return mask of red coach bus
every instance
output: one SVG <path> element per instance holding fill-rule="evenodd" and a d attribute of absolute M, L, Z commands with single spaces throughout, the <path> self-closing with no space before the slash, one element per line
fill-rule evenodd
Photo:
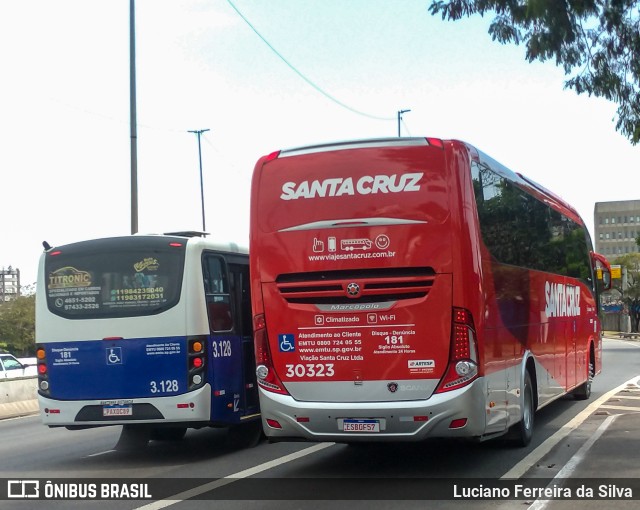
<path fill-rule="evenodd" d="M 524 446 L 531 441 L 535 410 L 570 392 L 581 400 L 590 397 L 592 377 L 601 371 L 601 329 L 598 317 L 598 273 L 610 281 L 609 266 L 603 257 L 594 253 L 586 226 L 574 208 L 530 179 L 513 172 L 465 142 L 427 138 L 395 138 L 320 145 L 275 152 L 258 160 L 252 180 L 250 257 L 257 370 L 263 426 L 268 439 L 352 442 L 418 440 L 428 437 L 462 437 L 483 440 L 509 433 L 514 441 Z"/>

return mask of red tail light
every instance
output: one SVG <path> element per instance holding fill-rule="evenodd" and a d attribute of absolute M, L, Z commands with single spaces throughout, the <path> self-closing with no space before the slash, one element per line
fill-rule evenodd
<path fill-rule="evenodd" d="M 442 139 L 427 137 L 426 140 L 428 141 L 429 145 L 434 146 L 441 149 L 444 149 L 444 143 Z"/>
<path fill-rule="evenodd" d="M 261 314 L 254 317 L 254 343 L 256 363 L 256 373 L 259 386 L 266 390 L 280 394 L 288 394 L 281 381 L 277 375 L 273 366 L 269 345 L 264 315 Z"/>
<path fill-rule="evenodd" d="M 279 157 L 281 151 L 277 150 L 279 151 L 275 151 L 269 154 L 265 157 L 265 163 L 276 159 Z"/>
<path fill-rule="evenodd" d="M 472 315 L 468 310 L 460 308 L 453 308 L 452 321 L 452 342 L 449 362 L 447 370 L 435 393 L 440 393 L 457 389 L 467 385 L 475 379 L 478 375 L 478 366 L 476 334 Z"/>

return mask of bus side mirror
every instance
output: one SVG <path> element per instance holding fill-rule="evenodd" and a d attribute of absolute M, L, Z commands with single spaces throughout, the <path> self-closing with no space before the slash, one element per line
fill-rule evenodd
<path fill-rule="evenodd" d="M 595 252 L 591 252 L 591 256 L 594 269 L 596 273 L 598 282 L 601 282 L 602 286 L 602 290 L 610 290 L 612 285 L 611 271 L 611 267 L 609 263 L 605 257 L 600 254 Z"/>
<path fill-rule="evenodd" d="M 606 269 L 602 269 L 602 278 L 603 286 L 604 290 L 609 290 L 611 287 L 611 283 L 612 283 L 611 279 L 611 275 L 610 271 Z"/>

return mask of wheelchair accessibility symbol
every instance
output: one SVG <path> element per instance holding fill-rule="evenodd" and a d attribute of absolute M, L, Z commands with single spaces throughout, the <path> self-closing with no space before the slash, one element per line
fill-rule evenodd
<path fill-rule="evenodd" d="M 122 364 L 122 347 L 111 347 L 106 349 L 106 361 L 108 365 Z"/>
<path fill-rule="evenodd" d="M 295 351 L 295 336 L 292 334 L 278 334 L 279 350 L 281 352 L 291 352 Z"/>

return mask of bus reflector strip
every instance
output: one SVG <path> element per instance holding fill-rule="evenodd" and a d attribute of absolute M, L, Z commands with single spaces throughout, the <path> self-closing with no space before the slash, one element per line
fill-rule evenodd
<path fill-rule="evenodd" d="M 272 428 L 277 429 L 282 429 L 282 428 L 281 424 L 277 421 L 272 419 L 266 419 L 267 425 Z"/>
<path fill-rule="evenodd" d="M 215 390 L 214 392 L 214 396 L 224 396 L 226 392 L 224 389 L 222 390 Z"/>
<path fill-rule="evenodd" d="M 428 421 L 428 416 L 418 415 L 420 416 L 400 416 L 399 419 L 400 422 L 424 422 Z"/>
<path fill-rule="evenodd" d="M 455 419 L 450 422 L 449 428 L 452 429 L 463 428 L 467 423 L 467 418 L 458 418 L 460 419 Z"/>
<path fill-rule="evenodd" d="M 185 409 L 189 407 L 189 404 L 185 403 L 179 403 L 175 406 L 179 409 Z"/>
<path fill-rule="evenodd" d="M 296 421 L 300 423 L 306 423 L 310 422 L 310 418 L 308 417 L 296 417 Z"/>

